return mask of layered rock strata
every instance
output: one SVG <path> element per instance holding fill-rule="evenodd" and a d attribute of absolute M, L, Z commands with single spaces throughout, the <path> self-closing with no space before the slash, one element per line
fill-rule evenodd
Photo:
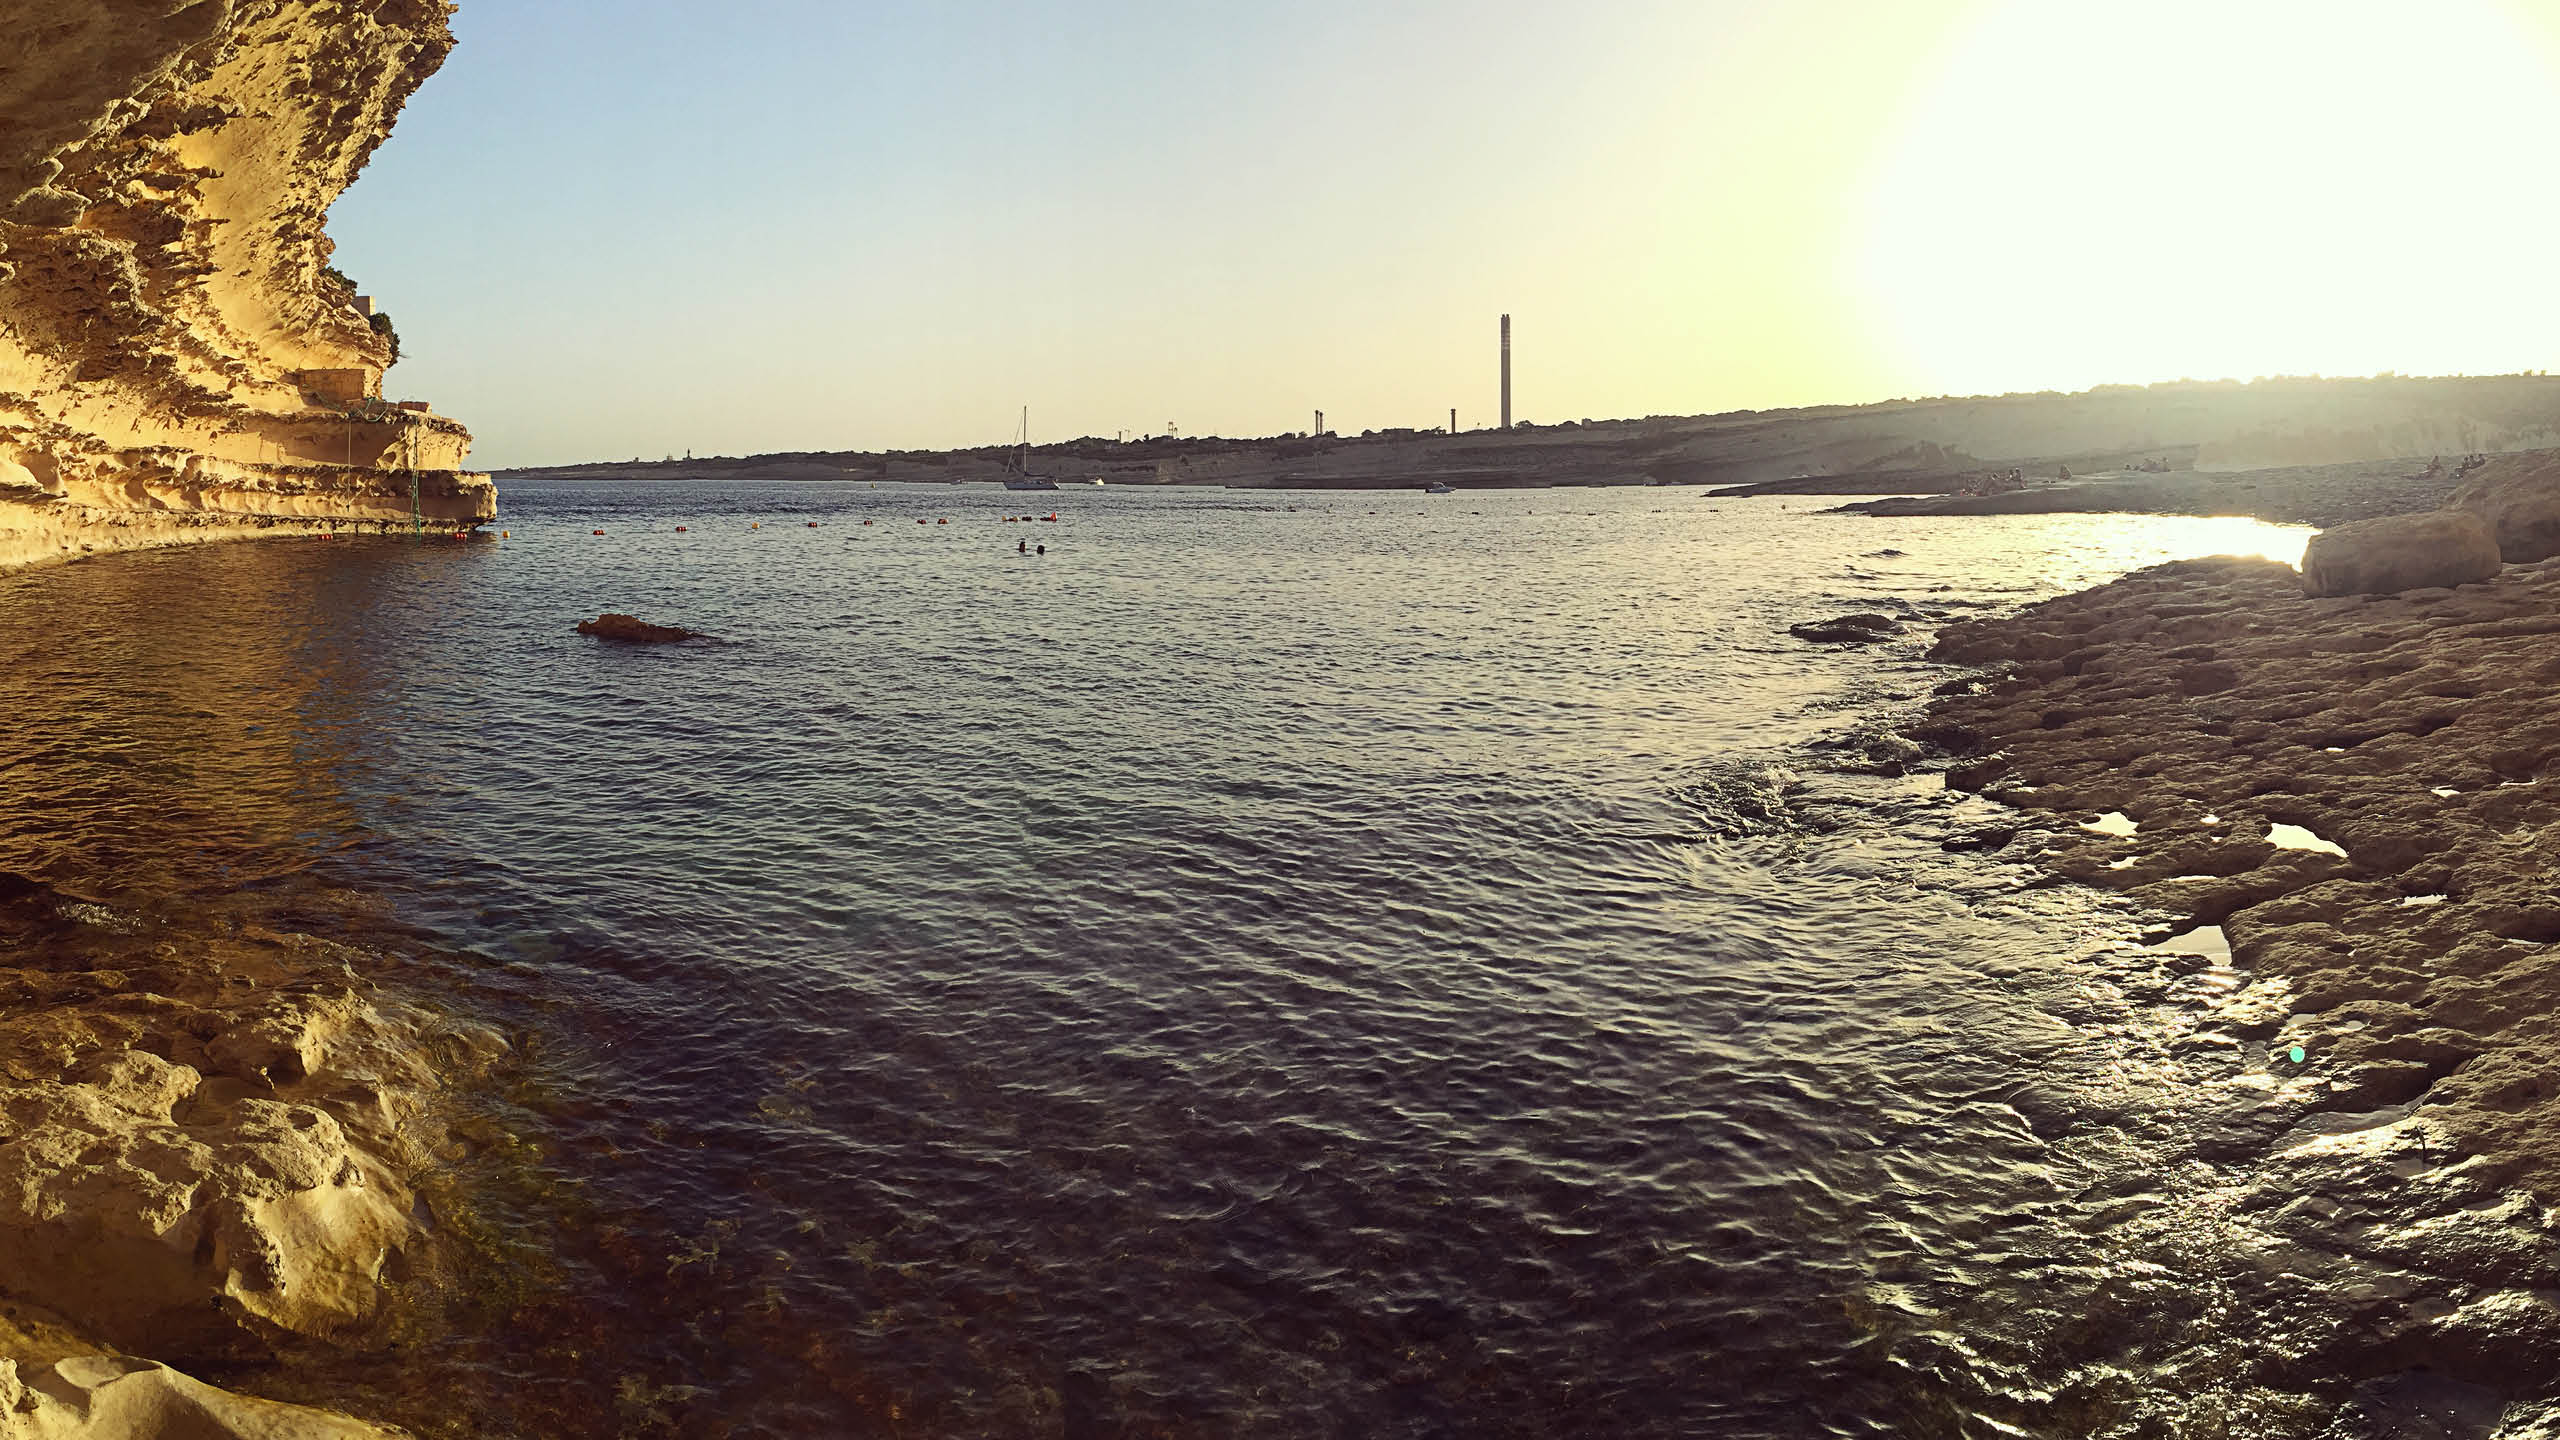
<path fill-rule="evenodd" d="M 0 564 L 192 539 L 357 525 L 454 527 L 494 515 L 492 484 L 464 468 L 471 438 L 460 423 L 381 396 L 395 344 L 330 265 L 325 215 L 387 134 L 404 102 L 452 47 L 446 0 L 17 0 L 0 10 Z"/>
<path fill-rule="evenodd" d="M 2221 926 L 2242 979 L 2210 1037 L 2275 1090 L 2345 1126 L 2413 1123 L 2499 1180 L 2560 1196 L 2560 828 L 2560 560 L 2509 568 L 2489 582 L 2388 595 L 2309 599 L 2289 566 L 2221 558 L 2166 565 L 2002 619 L 1947 626 L 1933 654 L 1998 672 L 1934 706 L 1926 736 L 1962 755 L 1948 779 L 2044 820 L 2041 865 L 2063 877 L 2124 892 L 2192 923 Z"/>

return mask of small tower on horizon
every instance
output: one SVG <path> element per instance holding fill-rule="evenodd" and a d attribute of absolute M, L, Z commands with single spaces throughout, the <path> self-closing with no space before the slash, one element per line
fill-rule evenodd
<path fill-rule="evenodd" d="M 1512 425 L 1511 318 L 1507 313 L 1500 317 L 1500 428 L 1507 431 Z"/>

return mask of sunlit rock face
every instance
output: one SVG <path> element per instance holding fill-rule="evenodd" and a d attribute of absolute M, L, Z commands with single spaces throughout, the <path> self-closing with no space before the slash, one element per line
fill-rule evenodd
<path fill-rule="evenodd" d="M 385 136 L 407 97 L 437 69 L 453 44 L 443 0 L 13 0 L 0 8 L 0 562 L 339 522 L 445 525 L 491 518 L 495 495 L 487 478 L 463 471 L 471 436 L 458 422 L 381 399 L 393 347 L 359 309 L 353 287 L 330 272 L 325 215 Z"/>

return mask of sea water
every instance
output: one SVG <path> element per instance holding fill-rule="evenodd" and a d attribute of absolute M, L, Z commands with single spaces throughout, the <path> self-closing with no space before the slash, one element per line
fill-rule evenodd
<path fill-rule="evenodd" d="M 2103 979 L 2126 915 L 2009 862 L 1939 848 L 1992 809 L 1912 773 L 1888 732 L 1954 671 L 1921 658 L 1927 631 L 2188 554 L 2299 553 L 2304 533 L 2236 521 L 2087 516 L 1872 520 L 1678 489 L 1354 493 L 528 481 L 505 488 L 504 541 L 301 539 L 114 557 L 0 580 L 11 624 L 0 753 L 11 781 L 0 869 L 158 913 L 251 896 L 284 928 L 358 940 L 384 986 L 487 1020 L 513 1042 L 507 1065 L 456 1093 L 476 1119 L 437 1143 L 480 1197 L 468 1218 L 488 1287 L 447 1335 L 327 1372 L 223 1377 L 449 1433 L 1254 1436 L 1966 1434 L 2104 1354 L 2066 1336 L 2096 1213 L 2141 1189 L 2149 1144 L 2136 1120 L 2072 1142 L 2039 1122 L 2059 1109 L 2138 1115 L 2145 1074 Z M 1911 637 L 1871 649 L 1806 645 L 1787 626 L 1854 610 L 1903 618 Z M 606 609 L 704 632 L 671 647 L 603 643 L 571 628 Z"/>

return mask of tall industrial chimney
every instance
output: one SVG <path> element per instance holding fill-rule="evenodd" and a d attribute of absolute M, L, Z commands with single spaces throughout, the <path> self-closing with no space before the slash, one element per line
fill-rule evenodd
<path fill-rule="evenodd" d="M 1501 371 L 1500 428 L 1506 430 L 1511 427 L 1511 316 L 1503 314 L 1500 321 L 1500 357 Z"/>

